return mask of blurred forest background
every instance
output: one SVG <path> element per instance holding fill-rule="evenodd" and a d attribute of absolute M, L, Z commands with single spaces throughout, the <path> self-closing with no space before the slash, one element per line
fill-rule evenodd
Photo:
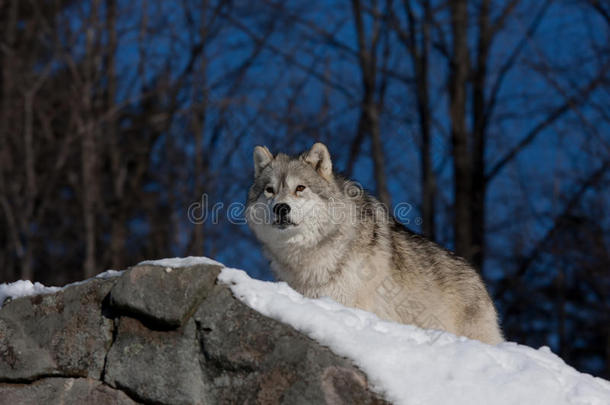
<path fill-rule="evenodd" d="M 546 344 L 578 369 L 610 378 L 610 4 L 605 0 L 341 0 L 237 1 L 209 0 L 0 0 L 0 283 L 26 278 L 57 286 L 112 268 L 121 269 L 145 259 L 191 255 L 207 255 L 268 280 L 271 276 L 257 244 L 231 203 L 243 202 L 252 178 L 252 147 L 264 143 L 274 152 L 300 152 L 318 140 L 328 144 L 336 166 L 390 204 L 408 203 L 411 209 L 400 218 L 406 225 L 471 260 L 491 287 L 507 338 L 536 347 Z M 223 202 L 217 222 L 208 217 L 196 224 L 189 220 L 189 208 L 203 197 L 208 206 Z"/>

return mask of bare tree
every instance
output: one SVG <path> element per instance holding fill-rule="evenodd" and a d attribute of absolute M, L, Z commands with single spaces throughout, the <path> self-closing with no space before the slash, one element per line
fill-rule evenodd
<path fill-rule="evenodd" d="M 472 164 L 468 141 L 468 132 L 466 120 L 467 104 L 467 92 L 470 64 L 470 55 L 468 47 L 468 12 L 466 0 L 450 1 L 452 37 L 452 52 L 449 62 L 450 76 L 449 80 L 451 135 L 454 177 L 454 240 L 456 253 L 470 261 L 474 258 L 474 252 L 471 221 L 472 215 L 470 200 L 472 193 Z"/>
<path fill-rule="evenodd" d="M 432 127 L 432 109 L 430 103 L 429 68 L 431 40 L 431 30 L 434 22 L 431 2 L 427 0 L 423 1 L 421 5 L 423 9 L 423 17 L 418 20 L 411 1 L 404 0 L 402 3 L 406 20 L 406 26 L 402 25 L 396 17 L 392 18 L 392 27 L 396 32 L 401 42 L 407 50 L 414 74 L 415 94 L 420 135 L 421 153 L 420 167 L 421 181 L 421 190 L 422 233 L 431 240 L 435 240 L 436 216 L 435 210 L 436 196 L 435 172 L 432 163 L 431 149 Z M 396 16 L 393 11 L 390 16 Z"/>
<path fill-rule="evenodd" d="M 385 47 L 387 53 L 387 42 L 384 46 L 383 38 L 387 33 L 386 21 L 382 19 L 378 11 L 377 1 L 373 6 L 376 12 L 371 14 L 372 22 L 371 32 L 367 33 L 364 22 L 365 14 L 360 0 L 351 0 L 357 38 L 359 63 L 362 83 L 362 89 L 361 110 L 356 139 L 363 139 L 363 134 L 369 134 L 371 142 L 371 148 L 377 191 L 380 201 L 385 204 L 388 210 L 391 206 L 391 198 L 387 184 L 385 164 L 385 155 L 381 136 L 380 117 L 383 107 L 386 84 L 386 79 L 379 76 L 378 60 L 379 54 L 383 58 L 385 53 L 381 47 Z"/>

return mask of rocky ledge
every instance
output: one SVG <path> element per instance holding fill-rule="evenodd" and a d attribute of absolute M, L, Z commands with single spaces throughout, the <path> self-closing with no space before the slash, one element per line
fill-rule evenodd
<path fill-rule="evenodd" d="M 369 390 L 366 376 L 348 360 L 337 355 L 289 326 L 259 314 L 233 297 L 229 288 L 216 282 L 222 267 L 213 263 L 174 268 L 156 265 L 137 265 L 116 278 L 98 279 L 67 287 L 53 294 L 25 297 L 6 302 L 0 310 L 0 403 L 13 404 L 134 404 L 138 403 L 163 404 L 271 403 L 303 404 L 326 403 L 339 404 L 384 403 L 378 395 Z"/>

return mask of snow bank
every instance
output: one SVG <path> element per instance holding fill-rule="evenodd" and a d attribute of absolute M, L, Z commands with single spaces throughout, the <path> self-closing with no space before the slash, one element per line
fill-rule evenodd
<path fill-rule="evenodd" d="M 341 355 L 349 358 L 367 374 L 375 390 L 396 404 L 452 404 L 457 405 L 488 404 L 521 404 L 552 405 L 571 404 L 610 405 L 610 382 L 579 372 L 567 365 L 546 347 L 537 350 L 510 342 L 494 346 L 439 331 L 428 330 L 381 320 L 371 313 L 343 306 L 329 299 L 308 299 L 293 290 L 285 283 L 275 283 L 252 280 L 244 271 L 226 268 L 220 273 L 219 280 L 229 285 L 235 296 L 252 308 L 265 315 L 290 325 Z"/>
<path fill-rule="evenodd" d="M 176 268 L 181 267 L 185 267 L 197 265 L 216 265 L 224 267 L 223 264 L 213 260 L 206 257 L 202 257 L 188 256 L 189 257 L 181 258 L 177 257 L 173 258 L 169 258 L 157 260 L 149 260 L 138 263 L 138 265 L 148 265 L 168 267 Z"/>

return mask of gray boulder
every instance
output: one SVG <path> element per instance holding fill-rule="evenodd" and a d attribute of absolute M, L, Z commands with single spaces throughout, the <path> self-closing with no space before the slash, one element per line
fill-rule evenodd
<path fill-rule="evenodd" d="M 199 265 L 174 269 L 165 266 L 147 265 L 139 265 L 132 268 L 123 276 L 118 281 L 112 290 L 110 298 L 111 305 L 122 313 L 128 313 L 146 320 L 160 328 L 177 328 L 192 315 L 201 301 L 205 298 L 212 287 L 222 266 L 210 265 Z"/>
<path fill-rule="evenodd" d="M 227 287 L 221 285 L 200 307 L 194 316 L 204 357 L 204 372 L 212 397 L 220 403 L 241 403 L 245 402 L 299 404 L 365 404 L 382 403 L 379 397 L 370 391 L 365 375 L 348 360 L 337 355 L 289 326 L 264 316 L 235 299 Z"/>
<path fill-rule="evenodd" d="M 205 265 L 168 269 L 163 266 L 134 266 L 117 279 L 92 281 L 65 289 L 55 294 L 15 299 L 0 309 L 0 404 L 9 399 L 11 403 L 97 403 L 206 404 L 211 403 L 366 404 L 385 403 L 381 397 L 369 389 L 367 377 L 348 360 L 339 356 L 287 325 L 261 315 L 234 298 L 229 288 L 216 282 L 221 266 Z"/>
<path fill-rule="evenodd" d="M 104 306 L 103 301 L 114 284 L 112 280 L 95 279 L 86 283 L 68 287 L 54 294 L 31 296 L 10 301 L 4 305 L 0 311 L 0 381 L 13 381 L 32 380 L 42 376 L 57 375 L 100 379 L 103 370 L 105 355 L 111 345 L 113 324 L 112 320 L 104 315 Z"/>
<path fill-rule="evenodd" d="M 117 338 L 109 352 L 104 380 L 108 384 L 126 391 L 143 402 L 157 402 L 167 404 L 198 404 L 211 403 L 205 400 L 207 392 L 199 361 L 199 348 L 194 320 L 190 320 L 181 329 L 169 331 L 151 331 L 136 319 L 123 316 L 119 321 Z"/>

